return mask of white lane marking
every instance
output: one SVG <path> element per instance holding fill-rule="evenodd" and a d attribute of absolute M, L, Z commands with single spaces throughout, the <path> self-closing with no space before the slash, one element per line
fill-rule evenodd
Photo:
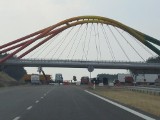
<path fill-rule="evenodd" d="M 47 94 L 51 92 L 53 89 L 49 90 L 48 89 Z"/>
<path fill-rule="evenodd" d="M 39 101 L 40 100 L 36 100 L 35 103 L 38 103 Z"/>
<path fill-rule="evenodd" d="M 46 93 L 43 95 L 46 96 Z"/>
<path fill-rule="evenodd" d="M 150 117 L 136 111 L 126 107 L 117 103 L 102 97 L 93 93 L 86 90 L 83 90 L 86 92 L 101 99 L 105 101 L 118 107 L 129 112 L 142 118 L 146 120 L 157 120 L 155 119 Z"/>
<path fill-rule="evenodd" d="M 20 118 L 20 116 L 16 117 L 12 120 L 19 120 Z"/>
<path fill-rule="evenodd" d="M 32 109 L 32 106 L 30 106 L 26 109 L 28 110 Z"/>
<path fill-rule="evenodd" d="M 41 97 L 42 100 L 44 97 Z"/>

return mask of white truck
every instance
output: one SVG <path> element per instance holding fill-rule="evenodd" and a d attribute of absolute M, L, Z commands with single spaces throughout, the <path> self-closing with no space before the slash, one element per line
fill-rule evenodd
<path fill-rule="evenodd" d="M 127 76 L 128 77 L 133 77 L 134 81 L 135 82 L 140 84 L 145 82 L 146 83 L 150 84 L 154 84 L 156 79 L 158 78 L 158 74 L 139 74 L 135 76 L 133 76 L 130 74 L 118 74 L 118 80 L 122 83 L 126 82 L 125 81 L 125 77 Z"/>
<path fill-rule="evenodd" d="M 140 82 L 141 84 L 141 82 L 154 83 L 157 78 L 158 78 L 158 74 L 138 74 L 138 76 L 136 78 L 136 82 Z"/>
<path fill-rule="evenodd" d="M 32 74 L 31 77 L 31 84 L 41 84 L 39 74 Z"/>
<path fill-rule="evenodd" d="M 119 72 L 118 76 L 118 80 L 121 82 L 125 82 L 125 77 L 128 76 L 132 77 L 132 75 L 130 74 L 120 74 Z"/>

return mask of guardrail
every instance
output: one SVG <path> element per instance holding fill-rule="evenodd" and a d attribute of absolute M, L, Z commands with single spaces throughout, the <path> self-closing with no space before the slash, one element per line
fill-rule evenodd
<path fill-rule="evenodd" d="M 129 87 L 125 87 L 128 89 L 132 91 L 144 93 L 152 95 L 156 95 L 160 96 L 160 88 L 144 87 L 130 86 Z"/>

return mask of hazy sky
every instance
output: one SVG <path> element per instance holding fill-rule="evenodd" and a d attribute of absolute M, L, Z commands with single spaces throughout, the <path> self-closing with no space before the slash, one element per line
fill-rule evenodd
<path fill-rule="evenodd" d="M 158 0 L 100 0 L 0 0 L 0 44 L 3 44 L 31 33 L 36 31 L 54 24 L 68 18 L 83 15 L 95 15 L 102 16 L 114 19 L 123 23 L 140 31 L 158 39 L 160 39 L 160 1 Z M 72 79 L 72 76 L 75 75 L 79 78 L 83 75 L 89 75 L 86 69 L 68 69 L 48 68 L 44 68 L 47 73 L 52 74 L 59 73 L 63 73 L 65 79 Z M 111 70 L 95 70 L 91 75 L 95 76 L 99 73 L 115 73 Z M 37 69 L 35 68 L 30 68 L 26 70 L 30 73 L 35 73 Z"/>

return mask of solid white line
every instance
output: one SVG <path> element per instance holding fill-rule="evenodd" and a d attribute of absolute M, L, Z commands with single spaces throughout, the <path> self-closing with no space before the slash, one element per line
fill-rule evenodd
<path fill-rule="evenodd" d="M 28 110 L 32 109 L 32 106 L 30 106 L 26 109 Z"/>
<path fill-rule="evenodd" d="M 93 93 L 86 90 L 83 90 L 86 92 L 101 99 L 105 101 L 118 107 L 129 112 L 142 118 L 146 120 L 157 120 L 155 119 L 150 117 L 136 111 L 126 107 L 117 103 L 102 97 L 98 95 Z"/>
<path fill-rule="evenodd" d="M 19 120 L 20 118 L 20 116 L 17 117 L 12 120 Z"/>
<path fill-rule="evenodd" d="M 38 100 L 34 102 L 36 103 L 40 102 L 38 101 Z"/>

